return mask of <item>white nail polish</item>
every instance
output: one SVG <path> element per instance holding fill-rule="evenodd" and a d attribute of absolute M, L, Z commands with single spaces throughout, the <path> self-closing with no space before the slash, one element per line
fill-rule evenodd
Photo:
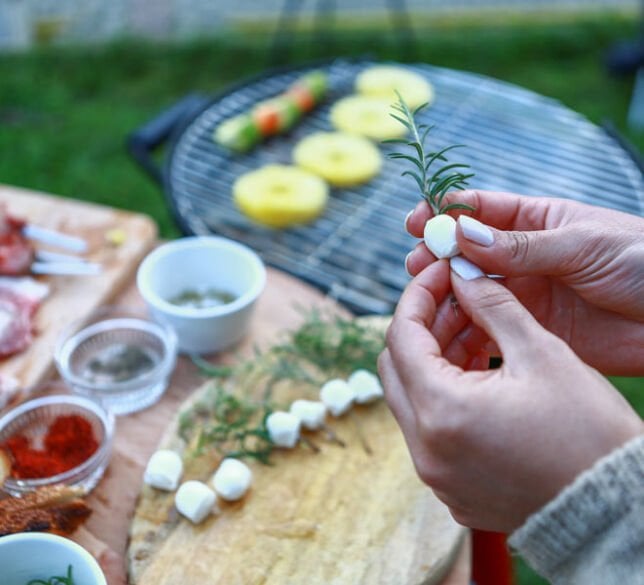
<path fill-rule="evenodd" d="M 494 237 L 492 232 L 489 227 L 477 220 L 468 216 L 462 215 L 457 218 L 465 238 L 471 241 L 486 247 L 490 246 L 494 241 Z"/>
<path fill-rule="evenodd" d="M 409 252 L 405 258 L 404 262 L 404 266 L 407 273 L 410 277 L 412 276 L 409 270 L 408 265 L 408 261 L 413 252 L 412 250 L 411 252 Z"/>
<path fill-rule="evenodd" d="M 457 256 L 450 258 L 450 268 L 458 275 L 466 281 L 473 280 L 485 276 L 484 272 L 477 266 L 462 256 Z"/>
<path fill-rule="evenodd" d="M 404 226 L 406 231 L 409 233 L 409 231 L 408 222 L 411 216 L 414 212 L 414 210 L 411 210 L 406 216 L 404 222 Z"/>

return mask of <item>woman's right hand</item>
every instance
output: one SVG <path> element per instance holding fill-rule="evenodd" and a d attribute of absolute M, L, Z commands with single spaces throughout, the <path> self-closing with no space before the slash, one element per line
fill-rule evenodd
<path fill-rule="evenodd" d="M 545 327 L 568 343 L 585 362 L 606 374 L 625 375 L 644 375 L 644 218 L 562 199 L 528 197 L 506 193 L 475 191 L 449 193 L 446 201 L 470 204 L 476 211 L 470 216 L 469 212 L 460 212 L 456 237 L 463 255 L 487 273 L 505 275 L 504 283 Z M 407 219 L 407 229 L 413 236 L 422 237 L 424 225 L 432 214 L 427 203 L 421 202 Z M 421 242 L 407 258 L 407 268 L 412 276 L 436 260 Z M 479 332 L 473 336 L 482 345 L 485 341 Z"/>

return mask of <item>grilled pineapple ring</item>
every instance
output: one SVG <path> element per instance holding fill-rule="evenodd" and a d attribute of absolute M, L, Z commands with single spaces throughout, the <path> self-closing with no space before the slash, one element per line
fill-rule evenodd
<path fill-rule="evenodd" d="M 374 177 L 380 170 L 382 162 L 381 155 L 378 149 L 367 139 L 359 136 L 337 132 L 319 132 L 308 136 L 298 143 L 293 152 L 293 159 L 298 166 L 319 176 L 335 186 L 344 187 L 363 183 Z"/>
<path fill-rule="evenodd" d="M 378 141 L 404 137 L 406 133 L 406 128 L 390 115 L 392 111 L 390 102 L 386 98 L 358 95 L 352 95 L 339 100 L 331 107 L 330 116 L 332 125 L 337 129 L 348 133 L 361 135 Z"/>
<path fill-rule="evenodd" d="M 242 212 L 254 221 L 267 226 L 281 228 L 309 222 L 319 216 L 325 208 L 328 198 L 328 185 L 316 175 L 293 166 L 283 165 L 268 165 L 261 168 L 239 176 L 233 184 L 233 198 L 235 203 Z"/>
<path fill-rule="evenodd" d="M 431 104 L 434 98 L 433 86 L 421 75 L 402 67 L 387 65 L 376 65 L 365 69 L 357 76 L 355 84 L 356 91 L 363 95 L 380 97 L 387 100 L 390 104 L 397 101 L 396 91 L 400 94 L 407 105 L 412 110 L 426 103 Z"/>

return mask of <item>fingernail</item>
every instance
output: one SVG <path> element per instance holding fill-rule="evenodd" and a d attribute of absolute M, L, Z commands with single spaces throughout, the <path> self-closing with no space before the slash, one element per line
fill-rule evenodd
<path fill-rule="evenodd" d="M 408 265 L 408 261 L 410 257 L 413 253 L 413 250 L 407 254 L 404 261 L 404 266 L 407 273 L 410 277 L 412 276 L 409 270 Z"/>
<path fill-rule="evenodd" d="M 462 256 L 457 256 L 450 258 L 450 268 L 459 276 L 465 280 L 470 281 L 485 276 L 484 272 L 477 266 Z"/>
<path fill-rule="evenodd" d="M 494 237 L 492 232 L 489 227 L 477 220 L 468 216 L 462 215 L 458 217 L 458 222 L 461 227 L 464 237 L 469 240 L 478 244 L 488 247 L 494 242 Z"/>
<path fill-rule="evenodd" d="M 409 233 L 408 222 L 410 218 L 414 212 L 414 210 L 411 210 L 406 216 L 404 222 L 404 226 L 406 231 Z"/>

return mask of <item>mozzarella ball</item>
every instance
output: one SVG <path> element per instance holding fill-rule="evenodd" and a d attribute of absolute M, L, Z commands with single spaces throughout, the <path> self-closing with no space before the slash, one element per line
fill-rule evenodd
<path fill-rule="evenodd" d="M 266 420 L 266 427 L 271 441 L 276 445 L 281 447 L 292 448 L 298 442 L 300 434 L 300 419 L 296 416 L 287 412 L 278 411 L 270 414 Z"/>
<path fill-rule="evenodd" d="M 333 416 L 338 417 L 347 412 L 350 408 L 355 398 L 355 393 L 345 380 L 339 379 L 332 379 L 324 384 L 320 391 L 320 398 L 328 410 Z"/>
<path fill-rule="evenodd" d="M 252 482 L 252 472 L 248 466 L 243 462 L 233 458 L 227 458 L 222 461 L 212 479 L 212 485 L 219 496 L 226 501 L 234 501 L 243 497 L 249 488 Z"/>
<path fill-rule="evenodd" d="M 309 430 L 318 430 L 324 425 L 326 414 L 326 407 L 323 402 L 299 399 L 293 402 L 290 407 L 290 413 L 298 417 L 300 420 L 303 427 Z"/>
<path fill-rule="evenodd" d="M 176 490 L 183 472 L 183 463 L 181 457 L 175 452 L 167 449 L 163 449 L 155 452 L 150 458 L 147 464 L 144 474 L 144 483 L 158 489 L 168 491 L 172 491 Z"/>
<path fill-rule="evenodd" d="M 175 495 L 175 506 L 180 513 L 195 524 L 202 522 L 206 517 L 212 513 L 217 499 L 215 492 L 208 487 L 205 483 L 198 481 L 191 480 L 186 482 L 181 485 Z"/>
<path fill-rule="evenodd" d="M 363 369 L 359 369 L 352 373 L 348 380 L 348 383 L 355 393 L 355 402 L 361 404 L 372 402 L 382 397 L 384 393 L 379 379 L 375 374 Z"/>
<path fill-rule="evenodd" d="M 445 214 L 441 214 L 432 218 L 425 224 L 424 231 L 424 241 L 426 246 L 438 259 L 456 256 L 460 253 L 456 238 L 456 222 L 452 217 Z"/>

